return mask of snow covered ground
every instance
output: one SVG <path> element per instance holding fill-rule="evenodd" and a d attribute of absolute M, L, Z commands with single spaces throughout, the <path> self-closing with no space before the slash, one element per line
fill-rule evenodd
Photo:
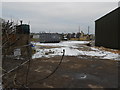
<path fill-rule="evenodd" d="M 47 57 L 48 58 L 53 57 L 59 55 L 61 56 L 63 54 L 62 52 L 64 48 L 65 50 L 65 56 L 75 56 L 84 55 L 91 56 L 95 57 L 94 56 L 98 57 L 102 59 L 107 59 L 120 60 L 119 57 L 120 59 L 120 55 L 118 54 L 117 54 L 110 52 L 102 50 L 96 49 L 98 48 L 90 47 L 91 50 L 87 50 L 87 51 L 79 49 L 84 47 L 81 46 L 81 47 L 78 45 L 90 43 L 87 41 L 63 41 L 59 43 L 42 43 L 36 42 L 38 43 L 32 42 L 31 42 L 35 47 L 35 48 L 37 52 L 32 56 L 33 60 L 35 58 Z M 54 48 L 40 48 L 43 46 L 49 46 Z"/>
<path fill-rule="evenodd" d="M 46 46 L 50 46 L 57 47 L 55 46 L 60 47 L 58 46 L 65 47 L 69 47 L 78 48 L 77 45 L 80 44 L 86 44 L 90 42 L 86 41 L 63 41 L 59 43 L 42 43 L 36 42 L 38 43 L 32 42 L 32 44 L 39 46 L 39 45 Z"/>

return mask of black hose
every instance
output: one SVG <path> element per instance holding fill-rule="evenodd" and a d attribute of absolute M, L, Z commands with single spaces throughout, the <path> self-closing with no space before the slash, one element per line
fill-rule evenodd
<path fill-rule="evenodd" d="M 42 81 L 48 78 L 55 73 L 61 64 L 65 53 L 65 50 L 63 48 L 63 54 L 61 59 L 59 63 L 55 69 L 54 69 L 52 73 L 51 73 L 47 76 L 42 79 L 38 80 L 35 81 L 28 84 L 28 85 L 32 85 L 33 83 Z"/>

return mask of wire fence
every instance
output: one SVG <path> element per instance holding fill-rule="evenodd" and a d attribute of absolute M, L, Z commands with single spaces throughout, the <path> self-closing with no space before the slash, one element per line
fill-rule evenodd
<path fill-rule="evenodd" d="M 10 52 L 9 55 L 3 55 L 3 61 L 2 72 L 3 72 L 1 76 L 0 77 L 2 77 L 3 80 L 2 85 L 3 83 L 3 88 L 30 88 L 28 87 L 36 82 L 44 81 L 46 79 L 53 75 L 57 70 L 62 62 L 64 56 L 65 50 L 63 50 L 63 54 L 58 64 L 50 74 L 46 76 L 41 79 L 41 78 L 34 81 L 33 79 L 33 81 L 29 81 L 29 78 L 27 78 L 31 75 L 29 74 L 31 66 L 32 55 L 32 51 L 31 44 L 27 44 L 27 45 L 18 46 L 14 47 L 11 49 L 13 52 Z"/>
<path fill-rule="evenodd" d="M 3 57 L 2 62 L 3 60 L 2 65 L 2 75 L 0 77 L 2 77 L 3 81 L 3 86 L 6 88 L 12 86 L 13 86 L 14 82 L 13 84 L 14 74 L 18 73 L 18 71 L 24 67 L 26 68 L 24 71 L 25 72 L 27 71 L 27 65 L 28 63 L 31 59 L 32 53 L 31 55 L 32 50 L 31 52 L 32 48 L 31 50 L 31 45 L 29 44 L 25 45 L 16 47 L 12 47 L 11 50 L 12 51 L 6 54 L 8 55 L 4 54 Z M 9 85 L 10 84 L 12 85 Z"/>

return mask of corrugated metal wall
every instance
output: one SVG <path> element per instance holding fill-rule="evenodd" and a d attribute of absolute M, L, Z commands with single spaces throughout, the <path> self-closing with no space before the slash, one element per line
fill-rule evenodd
<path fill-rule="evenodd" d="M 95 45 L 98 46 L 103 46 L 109 48 L 120 49 L 120 40 L 119 42 L 120 38 L 119 40 L 120 36 L 120 8 L 117 8 L 117 9 L 111 12 L 99 19 L 95 21 L 95 38 L 96 36 L 95 41 Z"/>
<path fill-rule="evenodd" d="M 118 45 L 120 50 L 120 8 L 119 6 L 118 15 L 118 34 L 119 38 L 118 39 Z"/>

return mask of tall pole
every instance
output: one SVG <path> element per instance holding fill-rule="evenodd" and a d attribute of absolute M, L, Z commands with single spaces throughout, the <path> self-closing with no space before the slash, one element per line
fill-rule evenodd
<path fill-rule="evenodd" d="M 88 36 L 89 34 L 89 29 L 90 27 L 88 25 Z"/>
<path fill-rule="evenodd" d="M 80 32 L 80 25 L 79 27 L 79 34 Z"/>

